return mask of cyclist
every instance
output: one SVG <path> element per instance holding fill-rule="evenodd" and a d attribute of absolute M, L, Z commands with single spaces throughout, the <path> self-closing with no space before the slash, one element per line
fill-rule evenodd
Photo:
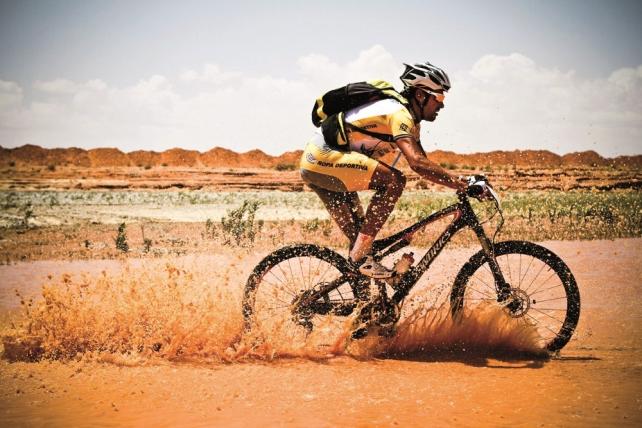
<path fill-rule="evenodd" d="M 385 99 L 368 103 L 345 112 L 346 129 L 348 151 L 337 150 L 326 141 L 319 130 L 305 148 L 300 164 L 302 179 L 319 196 L 335 222 L 350 241 L 350 259 L 363 275 L 375 278 L 388 278 L 394 273 L 374 260 L 371 255 L 373 241 L 392 211 L 405 186 L 405 176 L 397 169 L 379 160 L 385 154 L 398 150 L 404 155 L 411 169 L 427 180 L 458 190 L 466 189 L 466 182 L 450 174 L 438 165 L 427 158 L 420 141 L 420 124 L 421 120 L 434 121 L 443 107 L 445 94 L 451 86 L 448 76 L 442 69 L 427 62 L 422 64 L 407 65 L 400 78 L 405 86 L 401 94 L 407 103 L 394 99 Z M 365 214 L 356 191 L 369 189 L 375 192 Z M 358 127 L 368 131 L 368 135 L 358 132 Z M 376 133 L 392 138 L 376 138 Z"/>

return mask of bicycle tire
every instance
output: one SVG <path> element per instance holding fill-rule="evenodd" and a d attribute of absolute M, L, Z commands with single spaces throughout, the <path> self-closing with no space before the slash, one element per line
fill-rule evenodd
<path fill-rule="evenodd" d="M 303 244 L 283 247 L 271 253 L 258 263 L 246 282 L 243 300 L 243 315 L 246 330 L 252 330 L 261 320 L 260 311 L 265 312 L 271 308 L 261 307 L 261 302 L 257 302 L 264 291 L 273 295 L 274 304 L 273 313 L 274 317 L 294 316 L 293 309 L 294 302 L 304 293 L 323 283 L 328 283 L 333 280 L 342 281 L 322 296 L 329 302 L 333 302 L 337 299 L 344 299 L 336 305 L 342 305 L 344 312 L 340 313 L 333 312 L 332 315 L 347 316 L 360 300 L 367 300 L 367 291 L 357 285 L 351 267 L 346 259 L 331 249 L 310 244 Z M 305 325 L 309 329 L 314 328 L 314 319 L 309 319 L 310 323 Z M 263 318 L 269 318 L 269 313 L 264 313 Z M 313 313 L 311 318 L 321 314 Z"/>
<path fill-rule="evenodd" d="M 543 343 L 543 348 L 551 352 L 559 351 L 568 343 L 579 321 L 580 309 L 580 296 L 576 281 L 570 270 L 560 257 L 544 247 L 527 241 L 507 241 L 494 244 L 494 253 L 506 280 L 523 297 L 522 306 L 514 313 L 537 328 Z M 497 305 L 497 295 L 495 289 L 481 279 L 474 286 L 472 281 L 478 273 L 485 276 L 494 284 L 484 251 L 479 251 L 462 267 L 455 280 L 450 297 L 452 317 L 460 315 L 466 306 L 473 307 L 476 301 L 494 301 Z M 543 282 L 536 287 L 533 285 L 543 271 L 547 276 Z M 559 281 L 559 286 L 550 286 L 549 280 L 554 277 Z M 547 327 L 546 322 L 553 324 L 553 320 L 559 323 L 559 327 Z M 544 292 L 548 292 L 554 297 L 541 299 Z M 543 306 L 559 306 L 558 308 L 548 308 Z M 534 278 L 532 273 L 539 269 L 537 274 Z M 516 273 L 514 264 L 519 264 Z M 475 298 L 475 291 L 481 297 Z M 510 260 L 515 260 L 511 268 Z M 526 270 L 522 272 L 524 265 Z"/>

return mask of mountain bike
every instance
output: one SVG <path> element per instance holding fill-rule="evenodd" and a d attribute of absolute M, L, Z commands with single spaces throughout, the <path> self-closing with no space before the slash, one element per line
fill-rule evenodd
<path fill-rule="evenodd" d="M 432 222 L 452 215 L 452 221 L 418 262 L 414 263 L 411 252 L 404 254 L 396 261 L 393 278 L 381 280 L 365 277 L 347 260 L 332 249 L 310 244 L 290 245 L 274 251 L 259 262 L 247 280 L 243 300 L 243 314 L 246 330 L 271 323 L 291 323 L 310 332 L 330 316 L 344 319 L 355 312 L 352 337 L 357 339 L 367 334 L 369 327 L 375 326 L 381 331 L 394 333 L 394 326 L 399 319 L 404 300 L 453 236 L 463 228 L 471 228 L 482 247 L 461 268 L 456 276 L 449 295 L 450 313 L 456 319 L 484 302 L 498 305 L 511 317 L 537 330 L 542 348 L 552 352 L 558 351 L 568 343 L 578 323 L 580 312 L 580 297 L 575 278 L 563 260 L 547 248 L 534 243 L 518 240 L 494 242 L 504 222 L 499 198 L 484 176 L 472 176 L 466 191 L 457 192 L 458 202 L 431 214 L 399 232 L 373 243 L 373 257 L 378 261 L 393 256 L 410 245 L 413 235 Z M 494 203 L 495 214 L 499 213 L 501 220 L 492 238 L 487 235 L 471 204 L 471 198 Z"/>

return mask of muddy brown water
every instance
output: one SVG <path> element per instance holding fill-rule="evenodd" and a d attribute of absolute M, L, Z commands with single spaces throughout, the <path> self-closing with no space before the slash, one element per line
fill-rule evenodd
<path fill-rule="evenodd" d="M 196 347 L 192 358 L 179 361 L 163 358 L 102 354 L 63 360 L 44 360 L 37 363 L 0 361 L 0 426 L 427 426 L 640 426 L 642 419 L 642 310 L 639 305 L 642 288 L 642 238 L 610 241 L 542 242 L 564 259 L 577 278 L 582 298 L 582 313 L 575 337 L 557 357 L 545 360 L 512 354 L 496 354 L 491 348 L 477 353 L 450 349 L 395 357 L 334 352 L 331 356 L 299 349 L 286 357 L 270 357 L 231 359 L 200 358 Z M 238 291 L 252 267 L 263 254 L 220 254 L 208 259 L 173 261 L 191 282 L 207 284 L 208 279 L 221 277 L 225 287 L 205 300 L 178 295 L 177 300 L 186 298 L 197 308 L 216 309 L 220 314 L 206 315 L 197 311 L 180 312 L 179 306 L 160 307 L 167 296 L 149 293 L 129 300 L 158 298 L 154 305 L 140 310 L 164 316 L 190 314 L 185 329 L 201 329 L 204 335 L 221 335 L 209 342 L 200 336 L 201 346 L 210 346 L 211 356 L 237 324 Z M 21 304 L 14 291 L 18 289 L 23 297 L 39 296 L 41 285 L 66 273 L 113 276 L 128 272 L 138 280 L 148 278 L 157 292 L 160 287 L 155 270 L 140 261 L 129 262 L 127 269 L 117 261 L 43 261 L 0 266 L 0 312 L 5 326 Z M 428 273 L 429 279 L 416 293 L 428 293 L 437 285 L 448 282 L 475 249 L 445 250 Z M 83 330 L 70 319 L 63 320 L 72 335 L 81 333 L 96 339 L 107 326 L 98 315 Z M 109 300 L 104 311 L 118 313 L 122 324 L 133 324 L 127 313 L 136 307 L 120 300 Z M 82 302 L 69 301 L 67 311 L 78 317 L 87 315 Z M 211 298 L 228 299 L 224 305 L 206 306 Z M 216 323 L 232 330 L 206 330 Z M 112 283 L 127 286 L 125 278 Z"/>

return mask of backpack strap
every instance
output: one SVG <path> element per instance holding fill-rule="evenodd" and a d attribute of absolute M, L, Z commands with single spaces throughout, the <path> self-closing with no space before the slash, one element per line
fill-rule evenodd
<path fill-rule="evenodd" d="M 353 132 L 358 132 L 389 143 L 394 142 L 393 136 L 391 135 L 373 132 L 363 128 L 358 127 L 348 122 L 344 122 L 344 129 L 347 129 Z"/>

